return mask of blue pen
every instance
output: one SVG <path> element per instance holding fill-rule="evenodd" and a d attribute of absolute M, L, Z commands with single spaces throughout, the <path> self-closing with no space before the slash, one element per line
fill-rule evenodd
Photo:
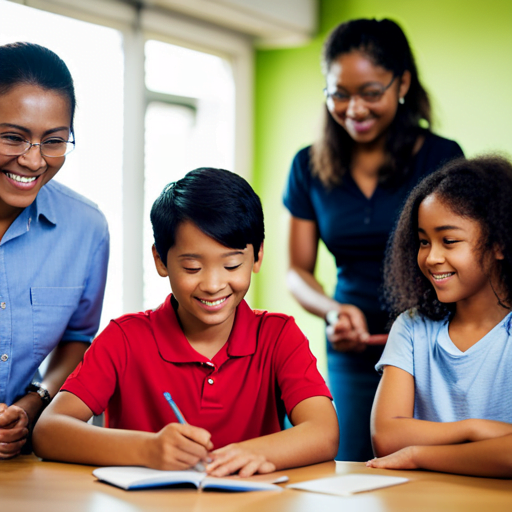
<path fill-rule="evenodd" d="M 177 418 L 179 423 L 182 424 L 186 424 L 186 421 L 178 407 L 172 398 L 169 392 L 163 392 L 164 396 L 172 409 Z"/>
<path fill-rule="evenodd" d="M 183 415 L 179 409 L 177 405 L 172 398 L 169 392 L 164 392 L 163 394 L 168 403 L 172 409 L 177 419 L 180 424 L 185 424 L 187 423 Z M 205 466 L 199 461 L 194 467 L 195 470 L 199 472 L 205 472 Z"/>

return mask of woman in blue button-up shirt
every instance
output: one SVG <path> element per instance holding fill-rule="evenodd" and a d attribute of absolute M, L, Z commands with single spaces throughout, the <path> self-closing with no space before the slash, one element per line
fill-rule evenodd
<path fill-rule="evenodd" d="M 16 456 L 25 444 L 30 429 L 42 410 L 80 360 L 98 328 L 105 285 L 108 258 L 109 236 L 105 218 L 95 205 L 69 189 L 51 180 L 63 165 L 67 154 L 74 148 L 73 118 L 75 107 L 75 98 L 72 78 L 64 62 L 48 49 L 27 42 L 0 46 L 0 459 Z M 39 384 L 32 382 L 42 360 L 52 351 L 47 371 Z"/>
<path fill-rule="evenodd" d="M 327 355 L 330 387 L 337 407 L 340 426 L 340 447 L 337 458 L 344 460 L 366 460 L 373 456 L 370 438 L 370 412 L 379 377 L 373 368 L 381 354 L 386 332 L 388 316 L 381 306 L 379 293 L 382 282 L 382 263 L 387 240 L 403 203 L 412 187 L 423 177 L 437 169 L 444 162 L 463 154 L 458 144 L 433 134 L 429 129 L 430 109 L 428 97 L 420 82 L 412 54 L 405 36 L 400 27 L 392 21 L 362 19 L 344 23 L 333 31 L 325 43 L 323 58 L 326 102 L 324 131 L 316 144 L 299 152 L 293 162 L 284 199 L 285 204 L 291 213 L 289 288 L 305 309 L 329 321 Z M 324 242 L 337 261 L 337 283 L 333 299 L 327 296 L 314 275 L 319 239 Z"/>

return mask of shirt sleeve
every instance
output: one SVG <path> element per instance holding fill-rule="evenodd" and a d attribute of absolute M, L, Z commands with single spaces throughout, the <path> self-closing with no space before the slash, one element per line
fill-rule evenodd
<path fill-rule="evenodd" d="M 98 336 L 86 352 L 82 361 L 67 379 L 61 389 L 72 393 L 82 400 L 96 415 L 100 415 L 106 409 L 109 402 L 116 389 L 119 378 L 126 366 L 126 341 L 123 331 L 115 321 L 111 321 L 109 325 Z"/>
<path fill-rule="evenodd" d="M 375 368 L 381 374 L 384 366 L 391 365 L 399 368 L 409 373 L 414 376 L 413 346 L 414 324 L 410 312 L 405 312 L 400 315 L 393 324 L 381 358 Z"/>
<path fill-rule="evenodd" d="M 317 361 L 310 349 L 308 340 L 295 323 L 292 317 L 286 319 L 276 318 L 267 323 L 280 322 L 284 323 L 277 339 L 274 355 L 274 365 L 277 381 L 288 416 L 298 403 L 308 398 L 319 396 L 326 396 L 332 400 L 332 397 L 324 380 L 317 369 Z"/>
<path fill-rule="evenodd" d="M 71 317 L 62 338 L 62 342 L 79 341 L 90 343 L 98 330 L 99 326 L 106 283 L 107 271 L 109 255 L 109 234 L 105 219 L 98 237 L 99 241 L 91 252 L 85 285 L 77 308 Z"/>
<path fill-rule="evenodd" d="M 304 148 L 296 154 L 293 160 L 284 193 L 283 198 L 283 203 L 293 216 L 299 218 L 307 220 L 316 220 L 316 214 L 312 203 L 310 194 L 311 186 L 311 171 L 309 161 L 309 148 Z"/>

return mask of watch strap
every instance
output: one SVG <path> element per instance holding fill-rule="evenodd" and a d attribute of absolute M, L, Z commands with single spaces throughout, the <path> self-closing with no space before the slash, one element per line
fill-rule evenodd
<path fill-rule="evenodd" d="M 45 386 L 38 382 L 32 382 L 27 388 L 27 393 L 34 392 L 38 394 L 43 404 L 43 408 L 47 407 L 51 401 L 51 397 L 49 392 Z"/>

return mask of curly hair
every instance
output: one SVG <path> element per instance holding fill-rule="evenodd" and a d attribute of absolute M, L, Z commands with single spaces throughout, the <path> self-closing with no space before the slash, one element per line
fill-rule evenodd
<path fill-rule="evenodd" d="M 380 66 L 391 72 L 397 77 L 401 77 L 406 70 L 411 73 L 411 83 L 404 104 L 399 104 L 396 115 L 388 130 L 385 150 L 387 157 L 385 162 L 379 171 L 379 179 L 382 184 L 390 184 L 401 181 L 408 173 L 413 155 L 414 147 L 419 135 L 427 131 L 420 126 L 421 119 L 427 121 L 429 126 L 431 122 L 430 104 L 427 92 L 420 83 L 414 58 L 406 37 L 399 25 L 388 19 L 359 19 L 346 22 L 335 28 L 328 37 L 324 45 L 322 57 L 322 66 L 324 74 L 328 73 L 332 63 L 341 56 L 356 51 L 360 52 L 376 66 Z M 311 147 L 311 155 L 313 172 L 328 188 L 341 183 L 343 175 L 350 169 L 354 142 L 347 132 L 333 118 L 325 105 L 323 130 L 319 140 Z"/>
<path fill-rule="evenodd" d="M 449 163 L 420 182 L 413 190 L 407 200 L 388 245 L 384 268 L 384 288 L 386 301 L 394 318 L 406 310 L 412 309 L 433 320 L 440 320 L 455 312 L 455 303 L 442 303 L 438 300 L 433 286 L 420 270 L 417 261 L 419 247 L 418 224 L 418 209 L 423 200 L 432 194 L 457 215 L 474 220 L 479 223 L 482 235 L 478 248 L 482 259 L 486 252 L 499 248 L 505 258 L 496 261 L 497 274 L 501 284 L 502 296 L 497 297 L 498 303 L 509 310 L 512 302 L 512 164 L 503 157 L 490 155 L 468 159 L 460 158 Z"/>

